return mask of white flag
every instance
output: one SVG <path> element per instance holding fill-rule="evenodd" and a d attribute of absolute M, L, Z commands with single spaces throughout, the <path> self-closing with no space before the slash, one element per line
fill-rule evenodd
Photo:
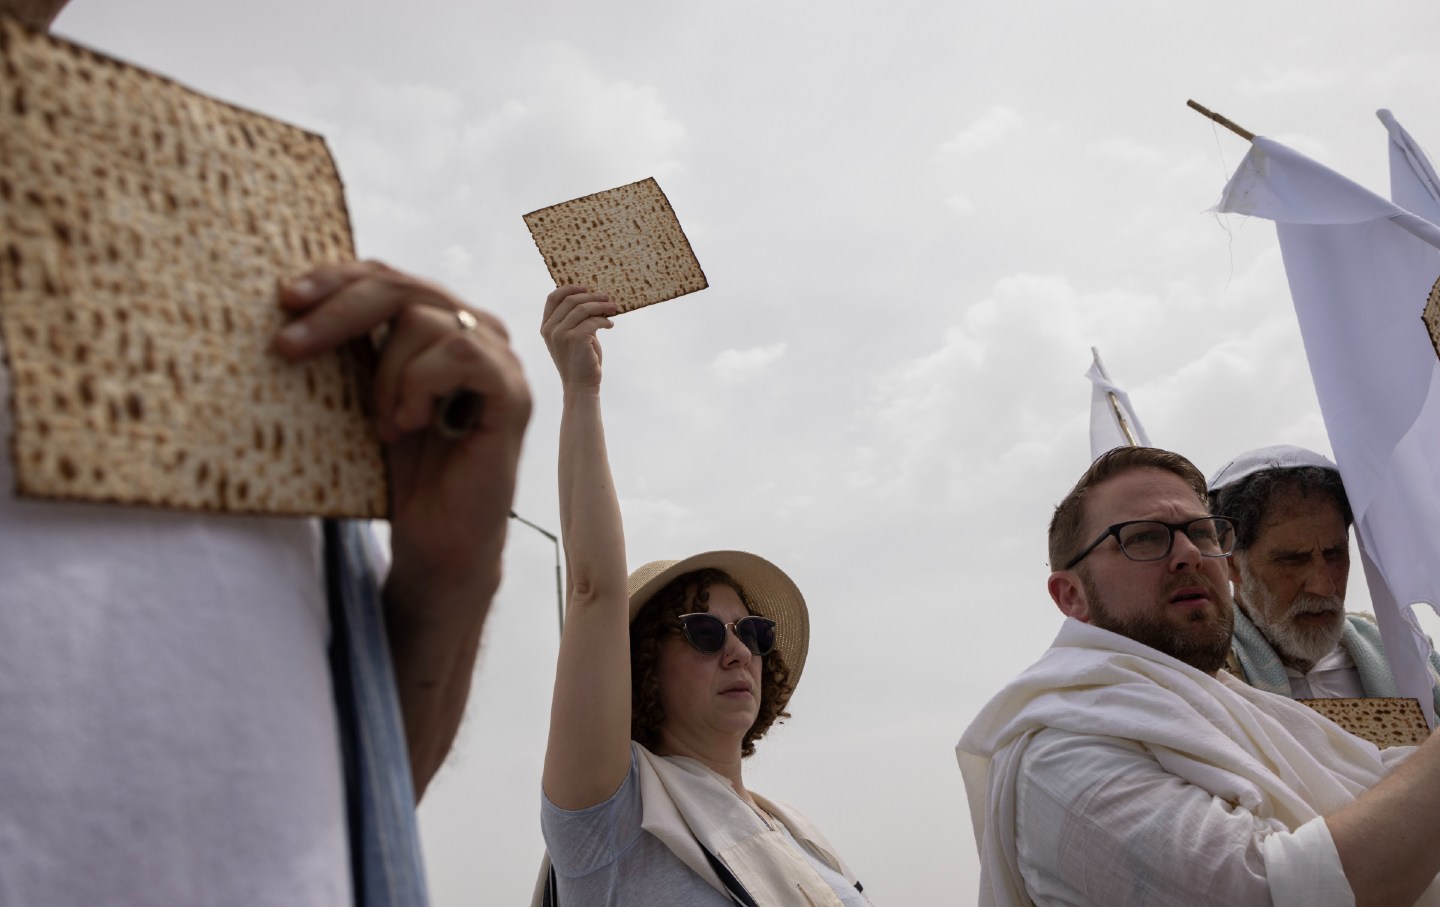
<path fill-rule="evenodd" d="M 1093 383 L 1090 434 L 1092 460 L 1112 449 L 1124 446 L 1152 446 L 1144 429 L 1134 412 L 1127 393 L 1111 382 L 1101 360 L 1097 349 L 1092 347 L 1093 363 L 1086 376 Z"/>
<path fill-rule="evenodd" d="M 1282 145 L 1257 136 L 1216 209 L 1275 220 L 1289 284 L 1327 432 L 1350 499 L 1373 602 L 1400 695 L 1417 697 L 1434 727 L 1435 719 L 1427 661 L 1429 647 L 1408 605 L 1423 602 L 1440 611 L 1440 366 L 1420 318 L 1430 288 L 1440 274 L 1440 226 L 1375 194 Z"/>

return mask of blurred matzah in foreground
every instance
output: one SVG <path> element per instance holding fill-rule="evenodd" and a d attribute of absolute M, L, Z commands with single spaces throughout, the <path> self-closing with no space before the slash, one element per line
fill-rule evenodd
<path fill-rule="evenodd" d="M 369 368 L 351 351 L 290 365 L 268 352 L 271 338 L 285 320 L 276 298 L 276 281 L 322 262 L 353 259 L 349 221 L 339 176 L 322 137 L 192 92 L 168 79 L 6 21 L 0 28 L 0 329 L 11 375 L 16 491 L 24 495 L 236 512 L 368 517 L 385 515 L 387 495 L 383 461 L 368 410 Z"/>

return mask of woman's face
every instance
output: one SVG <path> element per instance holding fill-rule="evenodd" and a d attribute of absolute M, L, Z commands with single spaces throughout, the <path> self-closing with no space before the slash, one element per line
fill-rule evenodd
<path fill-rule="evenodd" d="M 660 729 L 661 750 L 667 752 L 706 749 L 732 738 L 737 749 L 759 713 L 763 656 L 753 655 L 729 627 L 721 652 L 707 655 L 695 650 L 678 631 L 662 643 L 657 666 L 660 701 L 666 718 Z M 719 583 L 709 586 L 705 610 L 728 624 L 743 618 L 749 613 L 733 588 Z"/>

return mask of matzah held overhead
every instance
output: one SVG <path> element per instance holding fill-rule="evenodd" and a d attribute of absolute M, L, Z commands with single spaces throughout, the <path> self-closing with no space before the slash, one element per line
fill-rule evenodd
<path fill-rule="evenodd" d="M 638 182 L 564 202 L 526 214 L 524 219 L 557 287 L 573 283 L 608 295 L 622 313 L 704 289 L 709 285 L 666 196 L 652 177 Z"/>
<path fill-rule="evenodd" d="M 350 226 L 338 173 L 321 137 L 195 93 L 164 78 L 5 20 L 0 26 L 0 332 L 11 376 L 14 434 L 8 445 L 20 495 L 206 510 L 361 517 L 385 514 L 387 490 L 380 446 L 368 415 L 369 368 L 354 351 L 289 365 L 268 351 L 272 336 L 285 320 L 276 297 L 276 281 L 324 261 L 353 259 Z"/>

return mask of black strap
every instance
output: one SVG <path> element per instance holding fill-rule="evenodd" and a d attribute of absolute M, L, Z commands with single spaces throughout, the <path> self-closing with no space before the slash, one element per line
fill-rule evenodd
<path fill-rule="evenodd" d="M 732 900 L 743 907 L 757 907 L 752 898 L 730 871 L 707 849 L 702 846 L 710 863 L 720 878 Z M 553 863 L 549 869 L 548 876 L 542 900 L 542 907 L 559 907 L 558 887 Z M 854 886 L 857 892 L 864 893 L 863 885 L 857 880 Z"/>
<path fill-rule="evenodd" d="M 742 907 L 759 907 L 743 886 L 720 860 L 701 844 L 703 849 L 712 868 L 720 879 L 732 901 Z"/>
<path fill-rule="evenodd" d="M 710 863 L 725 887 L 727 894 L 735 904 L 745 907 L 758 907 L 758 905 L 734 876 L 711 852 L 702 846 Z M 548 876 L 542 899 L 542 907 L 560 907 L 556 874 L 552 863 L 549 869 Z"/>
<path fill-rule="evenodd" d="M 355 903 L 364 904 L 365 880 L 363 865 L 364 841 L 360 831 L 364 819 L 359 783 L 359 774 L 354 737 L 357 718 L 353 680 L 349 667 L 349 644 L 341 586 L 344 553 L 340 526 L 336 520 L 323 520 L 323 553 L 330 624 L 329 657 L 346 793 L 347 824 L 351 857 L 351 872 Z"/>

